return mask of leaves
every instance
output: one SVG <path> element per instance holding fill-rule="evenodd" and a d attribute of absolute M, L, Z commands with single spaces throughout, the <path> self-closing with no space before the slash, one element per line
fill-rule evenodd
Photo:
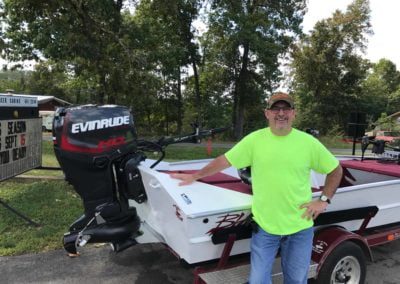
<path fill-rule="evenodd" d="M 264 99 L 279 86 L 282 75 L 279 69 L 279 59 L 286 56 L 289 48 L 294 59 L 292 66 L 293 82 L 291 87 L 296 93 L 300 113 L 299 126 L 326 129 L 333 127 L 346 128 L 347 113 L 354 111 L 368 112 L 371 120 L 377 119 L 382 112 L 392 113 L 398 109 L 398 76 L 395 66 L 385 62 L 374 65 L 363 59 L 361 53 L 365 48 L 367 35 L 371 33 L 369 1 L 365 0 L 354 0 L 345 12 L 337 11 L 329 18 L 319 21 L 309 36 L 301 36 L 301 27 L 306 1 L 298 0 L 239 1 L 219 0 L 208 1 L 192 0 L 163 1 L 159 0 L 125 1 L 63 0 L 59 1 L 7 0 L 4 4 L 3 18 L 7 24 L 1 39 L 7 59 L 40 58 L 47 62 L 47 71 L 41 68 L 25 89 L 56 93 L 75 103 L 96 102 L 126 104 L 134 109 L 137 125 L 150 132 L 179 132 L 194 119 L 208 125 L 226 125 L 233 122 L 235 138 L 264 124 L 261 108 Z M 201 28 L 205 33 L 199 33 L 199 20 Z M 58 75 L 56 66 L 62 66 Z"/>
<path fill-rule="evenodd" d="M 346 129 L 348 117 L 351 112 L 361 112 L 366 110 L 362 108 L 362 92 L 361 85 L 367 74 L 369 63 L 358 54 L 364 48 L 366 39 L 365 35 L 370 33 L 369 12 L 369 4 L 367 0 L 356 0 L 348 6 L 346 13 L 337 11 L 329 18 L 318 22 L 309 36 L 305 37 L 292 51 L 293 61 L 292 65 L 294 77 L 293 87 L 298 97 L 300 113 L 299 124 L 301 128 L 316 127 L 324 133 L 329 129 L 338 126 L 342 129 Z"/>
<path fill-rule="evenodd" d="M 272 91 L 275 87 L 280 75 L 278 58 L 287 51 L 289 45 L 300 31 L 300 24 L 305 11 L 305 1 L 230 1 L 220 0 L 213 2 L 209 20 L 209 30 L 204 38 L 207 49 L 208 63 L 221 69 L 221 73 L 227 79 L 224 92 L 228 92 L 233 99 L 233 123 L 235 127 L 234 136 L 238 138 L 242 137 L 245 124 L 245 120 L 251 120 L 250 118 L 255 112 L 254 106 L 258 108 L 257 114 L 261 114 L 260 106 L 267 93 Z"/>

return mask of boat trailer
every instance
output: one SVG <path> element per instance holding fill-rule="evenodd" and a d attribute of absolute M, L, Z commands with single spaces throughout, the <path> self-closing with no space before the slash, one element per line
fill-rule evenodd
<path fill-rule="evenodd" d="M 179 181 L 171 178 L 168 172 L 197 170 L 207 164 L 206 160 L 167 163 L 162 161 L 165 155 L 165 147 L 171 144 L 185 142 L 196 143 L 199 139 L 224 130 L 195 131 L 191 134 L 178 137 L 165 137 L 155 141 L 145 141 L 137 139 L 133 117 L 128 108 L 117 106 L 100 106 L 86 105 L 57 110 L 53 124 L 53 139 L 55 153 L 67 180 L 81 197 L 84 207 L 84 214 L 74 222 L 64 236 L 64 247 L 70 255 L 77 255 L 79 248 L 89 243 L 106 242 L 111 244 L 116 253 L 138 243 L 153 242 L 162 242 L 183 261 L 197 266 L 194 270 L 194 283 L 243 283 L 247 281 L 249 266 L 248 258 L 249 242 L 252 233 L 251 224 L 245 221 L 249 215 L 252 200 L 251 187 L 236 169 L 230 168 L 217 175 L 218 180 L 211 176 L 184 187 L 178 187 Z M 315 221 L 315 233 L 309 278 L 320 284 L 333 283 L 363 283 L 366 275 L 366 261 L 373 259 L 371 247 L 400 239 L 399 202 L 392 196 L 399 196 L 400 182 L 399 158 L 386 158 L 386 163 L 379 164 L 373 160 L 362 161 L 346 158 L 341 161 L 345 175 L 331 205 Z M 311 177 L 314 199 L 320 196 L 325 177 L 312 172 Z M 161 152 L 161 156 L 156 162 L 146 159 L 144 152 Z M 279 256 L 274 269 L 274 282 L 282 278 Z M 219 259 L 215 267 L 200 265 L 215 259 Z M 373 151 L 381 152 L 384 147 L 377 142 Z M 221 225 L 224 221 L 229 225 Z"/>
<path fill-rule="evenodd" d="M 366 272 L 366 261 L 373 261 L 372 247 L 385 244 L 400 239 L 400 222 L 370 229 L 366 229 L 368 224 L 378 211 L 377 206 L 368 206 L 370 207 L 352 209 L 340 211 L 322 213 L 315 221 L 315 226 L 320 226 L 315 233 L 313 244 L 312 260 L 309 267 L 308 278 L 315 283 L 325 284 L 326 283 L 364 283 Z M 198 266 L 194 269 L 194 284 L 221 284 L 225 283 L 236 284 L 240 284 L 247 283 L 250 270 L 249 254 L 245 254 L 238 257 L 230 257 L 230 253 L 237 239 L 237 234 L 231 230 L 226 241 L 223 252 L 217 263 L 212 266 L 210 265 Z M 330 225 L 339 221 L 346 221 L 360 219 L 362 219 L 362 224 L 358 230 L 354 232 L 349 231 L 340 226 Z M 275 261 L 273 268 L 272 275 L 273 283 L 282 283 L 283 278 L 279 255 Z"/>

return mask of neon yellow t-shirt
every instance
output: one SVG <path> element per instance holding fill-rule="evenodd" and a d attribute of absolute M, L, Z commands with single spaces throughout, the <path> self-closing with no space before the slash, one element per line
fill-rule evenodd
<path fill-rule="evenodd" d="M 312 195 L 310 180 L 310 170 L 325 174 L 330 173 L 339 165 L 338 161 L 319 141 L 310 135 L 293 128 L 287 136 L 275 136 L 268 127 L 249 134 L 224 155 L 235 168 L 251 167 L 253 198 L 252 208 L 253 218 L 262 229 L 271 234 L 282 235 L 289 235 L 313 226 L 313 221 L 301 218 L 305 209 L 299 209 L 301 204 L 311 201 Z"/>

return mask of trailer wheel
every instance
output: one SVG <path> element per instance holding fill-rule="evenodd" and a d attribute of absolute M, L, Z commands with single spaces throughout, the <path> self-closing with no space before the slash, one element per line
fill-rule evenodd
<path fill-rule="evenodd" d="M 339 283 L 354 284 L 360 284 L 364 283 L 366 275 L 366 264 L 364 252 L 360 246 L 350 241 L 346 241 L 334 249 L 327 258 L 322 266 L 315 283 L 322 284 L 335 284 Z"/>

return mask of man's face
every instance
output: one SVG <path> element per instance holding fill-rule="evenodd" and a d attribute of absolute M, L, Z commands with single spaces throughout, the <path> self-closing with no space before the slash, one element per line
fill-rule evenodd
<path fill-rule="evenodd" d="M 278 101 L 269 109 L 265 110 L 265 115 L 268 121 L 269 121 L 269 125 L 273 133 L 277 135 L 285 135 L 289 133 L 292 127 L 292 124 L 295 118 L 295 110 L 291 108 L 289 104 L 283 101 Z"/>

